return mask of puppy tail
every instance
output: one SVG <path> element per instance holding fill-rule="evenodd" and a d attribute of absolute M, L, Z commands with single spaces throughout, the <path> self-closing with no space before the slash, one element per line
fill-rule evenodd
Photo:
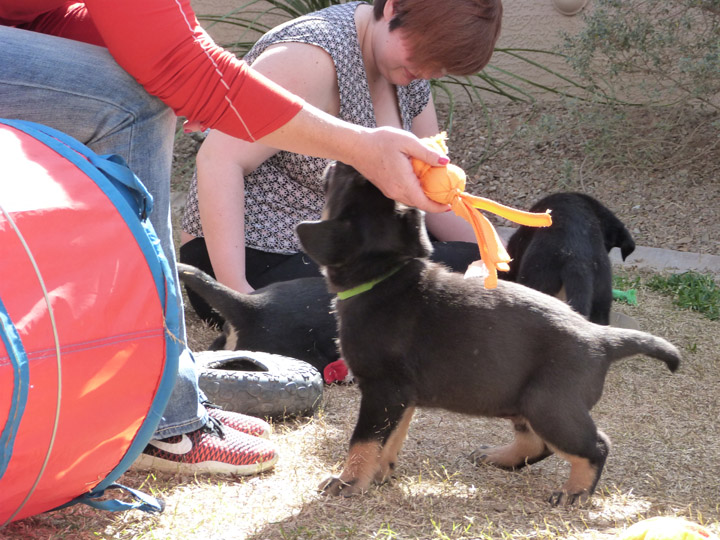
<path fill-rule="evenodd" d="M 643 354 L 663 361 L 671 372 L 675 372 L 680 365 L 681 355 L 677 348 L 665 339 L 640 331 L 636 330 L 602 327 L 610 331 L 606 338 L 606 345 L 610 362 L 638 354 Z"/>
<path fill-rule="evenodd" d="M 227 320 L 232 313 L 232 309 L 242 300 L 241 304 L 245 305 L 249 303 L 246 299 L 251 295 L 244 295 L 220 283 L 206 273 L 193 266 L 178 262 L 177 267 L 180 280 L 191 290 L 196 293 L 212 307 L 216 311 Z M 230 299 L 234 301 L 231 305 L 228 305 Z"/>

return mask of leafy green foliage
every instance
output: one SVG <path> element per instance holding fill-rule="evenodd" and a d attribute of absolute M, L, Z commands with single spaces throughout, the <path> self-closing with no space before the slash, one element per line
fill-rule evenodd
<path fill-rule="evenodd" d="M 494 62 L 481 72 L 468 77 L 447 77 L 432 82 L 434 94 L 448 99 L 452 111 L 458 88 L 471 100 L 483 101 L 483 95 L 501 96 L 513 101 L 534 101 L 537 93 L 547 93 L 604 103 L 625 103 L 629 100 L 649 104 L 695 100 L 717 109 L 720 84 L 720 0 L 595 0 L 591 10 L 586 10 L 585 27 L 575 35 L 565 35 L 563 45 L 556 51 L 516 48 L 496 48 L 495 59 L 507 56 L 526 64 L 529 73 L 546 72 L 542 79 L 556 82 L 543 84 L 536 77 L 504 69 Z M 234 41 L 222 45 L 240 56 L 244 55 L 260 36 L 278 24 L 300 16 L 348 0 L 246 0 L 243 4 L 226 14 L 208 14 L 197 17 L 209 28 L 216 24 L 233 25 L 238 31 Z M 562 56 L 579 76 L 569 77 L 548 67 L 545 59 Z M 628 98 L 620 89 L 628 84 L 640 86 Z"/>
<path fill-rule="evenodd" d="M 217 24 L 224 24 L 236 27 L 238 31 L 238 36 L 233 42 L 222 45 L 240 56 L 244 55 L 262 35 L 278 24 L 327 7 L 345 2 L 339 0 L 250 0 L 226 14 L 199 14 L 197 19 L 203 22 L 205 27 L 209 28 Z"/>
<path fill-rule="evenodd" d="M 620 274 L 613 274 L 613 288 L 623 290 L 632 289 L 636 289 L 640 287 L 641 279 L 639 276 L 632 276 Z"/>
<path fill-rule="evenodd" d="M 545 92 L 584 100 L 588 98 L 591 88 L 543 65 L 543 59 L 553 57 L 565 57 L 562 53 L 544 50 L 521 48 L 496 48 L 495 57 L 504 55 L 520 61 L 529 67 L 549 74 L 558 84 L 542 84 L 522 74 L 504 69 L 493 63 L 481 72 L 465 77 L 448 76 L 431 82 L 435 98 L 441 96 L 447 99 L 450 111 L 447 128 L 451 127 L 457 88 L 472 101 L 478 101 L 484 104 L 483 95 L 501 96 L 509 100 L 530 102 L 535 101 L 534 92 Z M 292 19 L 329 6 L 343 3 L 347 0 L 250 0 L 228 13 L 219 15 L 215 14 L 197 15 L 208 29 L 217 24 L 231 25 L 237 29 L 237 36 L 232 42 L 221 44 L 239 56 L 243 56 L 261 36 L 275 26 Z M 574 88 L 571 93 L 560 88 Z"/>
<path fill-rule="evenodd" d="M 716 283 L 711 275 L 689 271 L 667 277 L 655 275 L 647 283 L 648 288 L 674 297 L 674 304 L 682 308 L 699 312 L 711 320 L 720 320 L 720 286 Z"/>
<path fill-rule="evenodd" d="M 531 91 L 537 91 L 585 100 L 590 88 L 548 67 L 540 59 L 559 56 L 565 59 L 565 55 L 551 51 L 537 49 L 515 48 L 496 48 L 494 52 L 494 58 L 506 56 L 522 61 L 527 66 L 544 72 L 557 81 L 558 87 L 544 84 L 526 77 L 521 74 L 504 69 L 493 63 L 488 65 L 485 70 L 466 77 L 447 76 L 433 83 L 439 87 L 454 86 L 462 88 L 471 100 L 476 99 L 482 101 L 482 92 L 500 96 L 513 101 L 519 101 L 532 102 L 536 99 Z M 573 93 L 560 89 L 560 85 L 568 85 L 576 89 Z"/>
<path fill-rule="evenodd" d="M 720 0 L 595 0 L 594 7 L 585 17 L 586 25 L 577 35 L 565 35 L 562 48 L 576 72 L 598 91 L 613 94 L 628 83 L 636 85 L 635 94 L 640 96 L 643 103 L 662 103 L 694 100 L 718 110 L 716 97 L 720 91 Z"/>

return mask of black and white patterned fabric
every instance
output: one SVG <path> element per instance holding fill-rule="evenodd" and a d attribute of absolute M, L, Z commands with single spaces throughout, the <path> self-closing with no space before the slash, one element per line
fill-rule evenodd
<path fill-rule="evenodd" d="M 296 253 L 301 249 L 294 230 L 299 221 L 319 220 L 324 200 L 321 176 L 329 161 L 282 151 L 271 157 L 245 178 L 245 246 L 265 251 L 284 254 Z M 283 24 L 262 37 L 245 57 L 250 64 L 270 45 L 285 42 L 302 42 L 322 47 L 333 59 L 337 74 L 340 97 L 340 119 L 367 127 L 376 127 L 375 117 L 354 18 L 355 9 L 364 2 L 352 2 L 332 6 Z M 404 87 L 397 87 L 397 95 L 404 129 L 409 130 L 413 120 L 427 105 L 430 94 L 429 82 L 417 80 Z M 183 230 L 195 236 L 202 236 L 197 199 L 197 180 L 194 176 L 189 190 L 182 225 Z"/>

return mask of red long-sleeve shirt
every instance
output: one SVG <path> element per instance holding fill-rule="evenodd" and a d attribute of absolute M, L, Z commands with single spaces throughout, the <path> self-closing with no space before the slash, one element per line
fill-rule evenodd
<path fill-rule="evenodd" d="M 255 140 L 284 125 L 303 107 L 303 101 L 249 68 L 247 64 L 215 44 L 199 24 L 188 0 L 87 0 L 80 2 L 61 0 L 1 0 L 0 5 L 0 25 L 11 26 L 105 46 L 118 63 L 151 94 L 157 96 L 180 116 L 200 122 L 204 128 L 214 128 L 244 140 Z"/>

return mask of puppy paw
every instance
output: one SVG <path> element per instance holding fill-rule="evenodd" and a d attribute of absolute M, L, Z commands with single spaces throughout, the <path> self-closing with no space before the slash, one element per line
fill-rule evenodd
<path fill-rule="evenodd" d="M 582 505 L 588 502 L 591 495 L 589 491 L 585 490 L 577 493 L 569 493 L 566 491 L 556 491 L 552 493 L 548 500 L 548 501 L 553 507 L 562 505 L 569 506 L 576 504 Z"/>
<path fill-rule="evenodd" d="M 470 454 L 469 458 L 472 463 L 477 466 L 482 464 L 486 464 L 507 471 L 517 471 L 527 466 L 538 462 L 552 455 L 552 452 L 543 446 L 541 451 L 535 455 L 530 455 L 517 449 L 517 444 L 500 447 L 494 447 L 482 446 Z"/>
<path fill-rule="evenodd" d="M 383 484 L 394 478 L 393 473 L 395 469 L 395 462 L 388 462 L 385 466 L 381 466 L 374 476 L 374 482 L 377 484 Z"/>
<path fill-rule="evenodd" d="M 485 446 L 482 446 L 477 449 L 472 451 L 469 456 L 471 463 L 477 466 L 488 463 L 488 456 L 485 450 L 489 447 Z"/>
<path fill-rule="evenodd" d="M 353 480 L 346 482 L 337 477 L 330 477 L 321 483 L 318 489 L 323 495 L 337 496 L 350 497 L 361 493 L 363 491 L 356 485 L 358 480 Z"/>
<path fill-rule="evenodd" d="M 476 466 L 487 465 L 495 467 L 503 470 L 512 471 L 516 470 L 524 465 L 524 463 L 519 467 L 514 465 L 506 464 L 499 461 L 497 457 L 492 454 L 493 448 L 486 446 L 481 446 L 476 450 L 472 451 L 469 456 L 470 461 Z"/>

